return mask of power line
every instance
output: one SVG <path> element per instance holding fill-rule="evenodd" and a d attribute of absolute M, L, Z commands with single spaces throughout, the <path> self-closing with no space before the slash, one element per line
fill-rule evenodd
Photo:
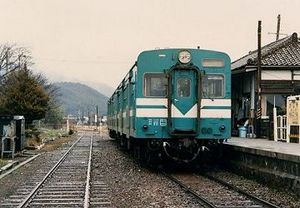
<path fill-rule="evenodd" d="M 88 63 L 93 64 L 127 64 L 132 62 L 130 61 L 109 61 L 93 60 L 71 59 L 63 59 L 47 58 L 35 57 L 34 59 L 42 61 L 57 62 L 65 62 L 80 63 L 84 64 Z"/>

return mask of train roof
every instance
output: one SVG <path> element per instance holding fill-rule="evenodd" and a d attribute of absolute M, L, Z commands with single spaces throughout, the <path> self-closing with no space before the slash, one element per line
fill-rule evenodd
<path fill-rule="evenodd" d="M 224 52 L 215 50 L 202 49 L 188 48 L 163 48 L 165 49 L 161 49 L 147 50 L 143 51 L 137 56 L 139 57 L 144 54 L 147 53 L 156 53 L 161 52 L 159 53 L 166 52 L 176 52 L 184 50 L 186 50 L 194 52 L 198 52 L 211 53 L 223 54 L 227 56 L 228 56 L 228 54 Z"/>

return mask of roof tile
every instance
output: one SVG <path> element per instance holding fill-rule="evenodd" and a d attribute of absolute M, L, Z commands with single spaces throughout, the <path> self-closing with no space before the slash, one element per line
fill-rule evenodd
<path fill-rule="evenodd" d="M 262 56 L 262 62 L 261 62 L 263 66 L 300 66 L 300 41 L 297 36 L 297 33 L 293 33 L 292 35 L 287 37 L 271 43 L 263 47 L 261 52 Z M 238 69 L 247 65 L 257 65 L 257 50 L 253 51 L 239 59 L 233 62 L 231 66 L 232 70 Z"/>

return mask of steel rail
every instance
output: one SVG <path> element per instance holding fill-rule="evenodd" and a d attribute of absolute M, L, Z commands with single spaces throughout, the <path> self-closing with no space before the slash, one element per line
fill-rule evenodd
<path fill-rule="evenodd" d="M 164 176 L 168 178 L 172 181 L 179 185 L 181 187 L 188 193 L 195 197 L 197 199 L 202 202 L 206 205 L 211 208 L 216 208 L 218 207 L 214 205 L 207 200 L 205 198 L 198 194 L 190 188 L 180 181 L 174 177 L 162 171 L 160 171 Z"/>
<path fill-rule="evenodd" d="M 42 180 L 31 192 L 23 201 L 18 207 L 19 208 L 23 208 L 29 202 L 32 197 L 44 183 L 52 174 L 58 167 L 66 158 L 66 157 L 73 148 L 82 138 L 82 136 L 77 140 L 73 144 L 65 153 L 61 158 L 52 168 L 46 175 Z"/>
<path fill-rule="evenodd" d="M 250 198 L 256 202 L 264 206 L 271 208 L 280 208 L 280 207 L 258 197 L 247 192 L 231 184 L 227 183 L 227 182 L 213 176 L 207 174 L 203 174 L 201 175 L 220 184 L 241 194 L 249 198 Z"/>
<path fill-rule="evenodd" d="M 88 208 L 89 207 L 90 197 L 90 181 L 91 165 L 92 158 L 93 142 L 93 134 L 91 137 L 90 144 L 89 157 L 87 173 L 86 185 L 85 194 L 84 204 L 84 208 Z"/>
<path fill-rule="evenodd" d="M 43 154 L 41 153 L 38 154 L 33 156 L 17 165 L 8 171 L 3 173 L 4 174 L 0 174 L 0 180 L 10 174 L 16 170 L 20 168 L 26 164 L 30 162 L 41 155 Z"/>

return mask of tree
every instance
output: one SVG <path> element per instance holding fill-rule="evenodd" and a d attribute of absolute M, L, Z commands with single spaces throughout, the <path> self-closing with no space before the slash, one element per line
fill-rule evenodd
<path fill-rule="evenodd" d="M 31 124 L 33 120 L 36 120 L 44 118 L 46 113 L 50 108 L 50 101 L 51 99 L 50 94 L 53 93 L 51 85 L 47 84 L 46 78 L 41 75 L 34 75 L 31 70 L 27 69 L 25 65 L 25 68 L 9 73 L 3 81 L 2 85 L 0 88 L 0 114 L 24 115 L 27 122 Z"/>
<path fill-rule="evenodd" d="M 57 93 L 58 89 L 53 85 L 48 83 L 48 80 L 41 74 L 35 74 L 27 68 L 33 64 L 31 54 L 27 48 L 22 47 L 18 47 L 14 44 L 4 44 L 0 46 L 0 114 L 24 115 L 28 125 L 31 124 L 33 120 L 38 120 L 45 117 L 47 111 L 55 111 L 59 106 L 56 101 Z"/>
<path fill-rule="evenodd" d="M 53 125 L 51 126 L 55 129 L 58 128 L 62 125 L 63 121 L 64 113 L 61 105 L 62 104 L 58 103 L 57 97 L 62 96 L 58 93 L 59 89 L 58 87 L 52 84 L 49 84 L 47 80 L 41 75 L 39 75 L 39 80 L 41 80 L 40 84 L 42 84 L 45 88 L 49 96 L 49 103 L 48 101 L 49 106 L 48 110 L 45 115 L 45 119 L 44 122 L 49 125 Z"/>
<path fill-rule="evenodd" d="M 50 108 L 46 113 L 44 122 L 46 123 L 44 124 L 51 125 L 53 129 L 61 128 L 63 121 L 64 113 L 62 108 L 59 106 L 54 106 Z"/>
<path fill-rule="evenodd" d="M 31 61 L 32 59 L 30 51 L 27 48 L 23 47 L 18 47 L 14 44 L 2 44 L 4 45 L 0 45 L 0 81 L 4 78 L 10 73 L 19 69 L 20 69 L 34 65 Z"/>

